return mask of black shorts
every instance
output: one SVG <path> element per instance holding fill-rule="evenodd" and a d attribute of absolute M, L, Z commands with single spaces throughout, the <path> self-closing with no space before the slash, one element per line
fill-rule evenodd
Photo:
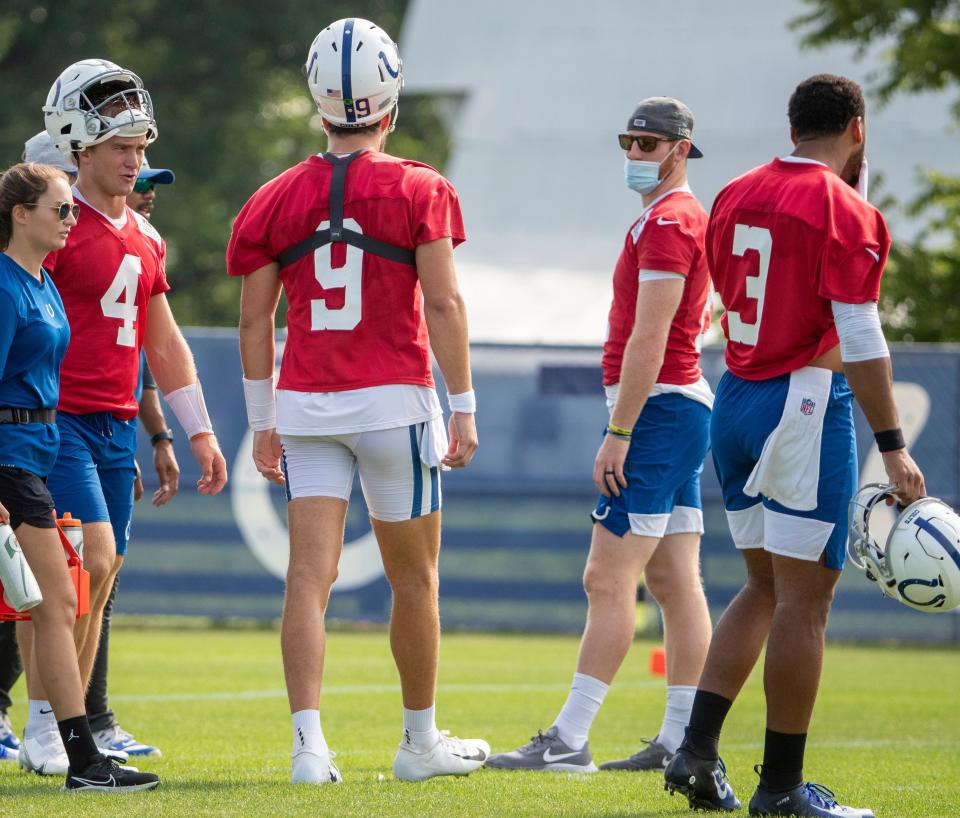
<path fill-rule="evenodd" d="M 50 529 L 56 527 L 54 510 L 55 506 L 51 495 L 47 488 L 45 479 L 25 470 L 17 468 L 0 467 L 0 502 L 10 514 L 10 524 L 14 531 L 23 523 L 39 528 Z"/>

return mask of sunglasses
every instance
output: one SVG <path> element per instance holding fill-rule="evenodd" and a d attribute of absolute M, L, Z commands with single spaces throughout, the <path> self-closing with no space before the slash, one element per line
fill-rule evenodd
<path fill-rule="evenodd" d="M 36 203 L 24 203 L 23 206 L 29 208 L 43 207 L 52 209 L 56 211 L 59 219 L 64 222 L 71 214 L 75 220 L 79 218 L 80 209 L 79 205 L 75 204 L 63 203 L 59 205 L 47 205 Z"/>
<path fill-rule="evenodd" d="M 640 136 L 636 136 L 624 133 L 618 135 L 619 147 L 628 153 L 632 148 L 634 144 L 638 145 L 641 151 L 647 153 L 654 151 L 660 142 L 668 142 L 679 141 L 676 139 L 646 135 Z"/>
<path fill-rule="evenodd" d="M 143 179 L 137 179 L 133 189 L 137 194 L 144 194 L 155 188 L 156 184 L 154 181 Z"/>

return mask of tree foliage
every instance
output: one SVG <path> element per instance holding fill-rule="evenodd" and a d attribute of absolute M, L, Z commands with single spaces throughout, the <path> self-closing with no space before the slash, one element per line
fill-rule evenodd
<path fill-rule="evenodd" d="M 308 0 L 265 3 L 248 0 L 6 0 L 0 8 L 0 98 L 4 116 L 0 128 L 0 155 L 7 165 L 19 159 L 25 139 L 43 128 L 41 107 L 56 76 L 72 62 L 89 57 L 103 57 L 138 72 L 154 99 L 160 138 L 148 151 L 152 165 L 176 170 L 176 184 L 159 190 L 154 222 L 168 241 L 168 266 L 174 311 L 182 324 L 236 324 L 239 286 L 224 275 L 224 252 L 234 216 L 257 186 L 325 145 L 302 66 L 314 35 L 329 22 L 343 16 L 368 16 L 397 37 L 406 0 L 333 0 L 321 4 Z M 401 123 L 391 142 L 391 151 L 442 166 L 450 147 L 431 100 L 403 98 Z"/>
<path fill-rule="evenodd" d="M 881 102 L 900 92 L 960 91 L 960 0 L 805 0 L 811 11 L 794 21 L 793 26 L 803 32 L 803 44 L 815 47 L 835 43 L 853 43 L 861 56 L 874 46 L 882 48 L 883 66 L 871 79 Z M 960 179 L 931 170 L 919 170 L 922 190 L 911 202 L 899 203 L 889 198 L 886 206 L 924 223 L 913 242 L 896 242 L 892 250 L 880 306 L 891 337 L 904 340 L 933 341 L 960 341 Z M 960 93 L 951 108 L 954 119 L 960 126 Z"/>

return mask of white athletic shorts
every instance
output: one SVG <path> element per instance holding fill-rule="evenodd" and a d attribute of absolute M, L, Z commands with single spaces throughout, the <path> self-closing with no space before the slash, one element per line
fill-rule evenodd
<path fill-rule="evenodd" d="M 323 436 L 281 435 L 283 453 L 281 464 L 285 476 L 288 501 L 305 497 L 334 497 L 349 501 L 355 472 L 358 467 L 363 494 L 371 517 L 386 522 L 404 521 L 437 511 L 441 508 L 440 461 L 442 441 L 435 441 L 437 420 L 388 429 Z M 438 431 L 444 432 L 441 417 Z"/>

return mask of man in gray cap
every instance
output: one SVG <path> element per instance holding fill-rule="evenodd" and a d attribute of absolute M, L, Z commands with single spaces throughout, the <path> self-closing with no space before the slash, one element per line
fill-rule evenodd
<path fill-rule="evenodd" d="M 126 204 L 148 220 L 152 214 L 156 194 L 155 187 L 159 184 L 172 184 L 175 180 L 175 173 L 169 169 L 151 168 L 145 157 L 132 192 L 126 198 Z"/>
<path fill-rule="evenodd" d="M 703 156 L 691 141 L 694 118 L 683 102 L 657 96 L 638 103 L 618 141 L 625 154 L 625 183 L 642 197 L 643 211 L 629 230 L 613 276 L 613 298 L 603 356 L 603 378 L 610 418 L 594 464 L 593 479 L 600 493 L 583 581 L 590 606 L 570 695 L 552 726 L 515 751 L 489 757 L 486 766 L 495 768 L 595 772 L 587 733 L 617 672 L 628 652 L 635 632 L 636 590 L 641 577 L 663 610 L 667 670 L 666 713 L 657 736 L 629 758 L 604 764 L 601 769 L 632 771 L 662 770 L 681 742 L 710 639 L 711 623 L 700 579 L 699 542 L 703 530 L 699 478 L 707 448 L 713 395 L 699 368 L 700 345 L 711 316 L 711 287 L 704 251 L 707 214 L 687 186 L 686 160 Z"/>

